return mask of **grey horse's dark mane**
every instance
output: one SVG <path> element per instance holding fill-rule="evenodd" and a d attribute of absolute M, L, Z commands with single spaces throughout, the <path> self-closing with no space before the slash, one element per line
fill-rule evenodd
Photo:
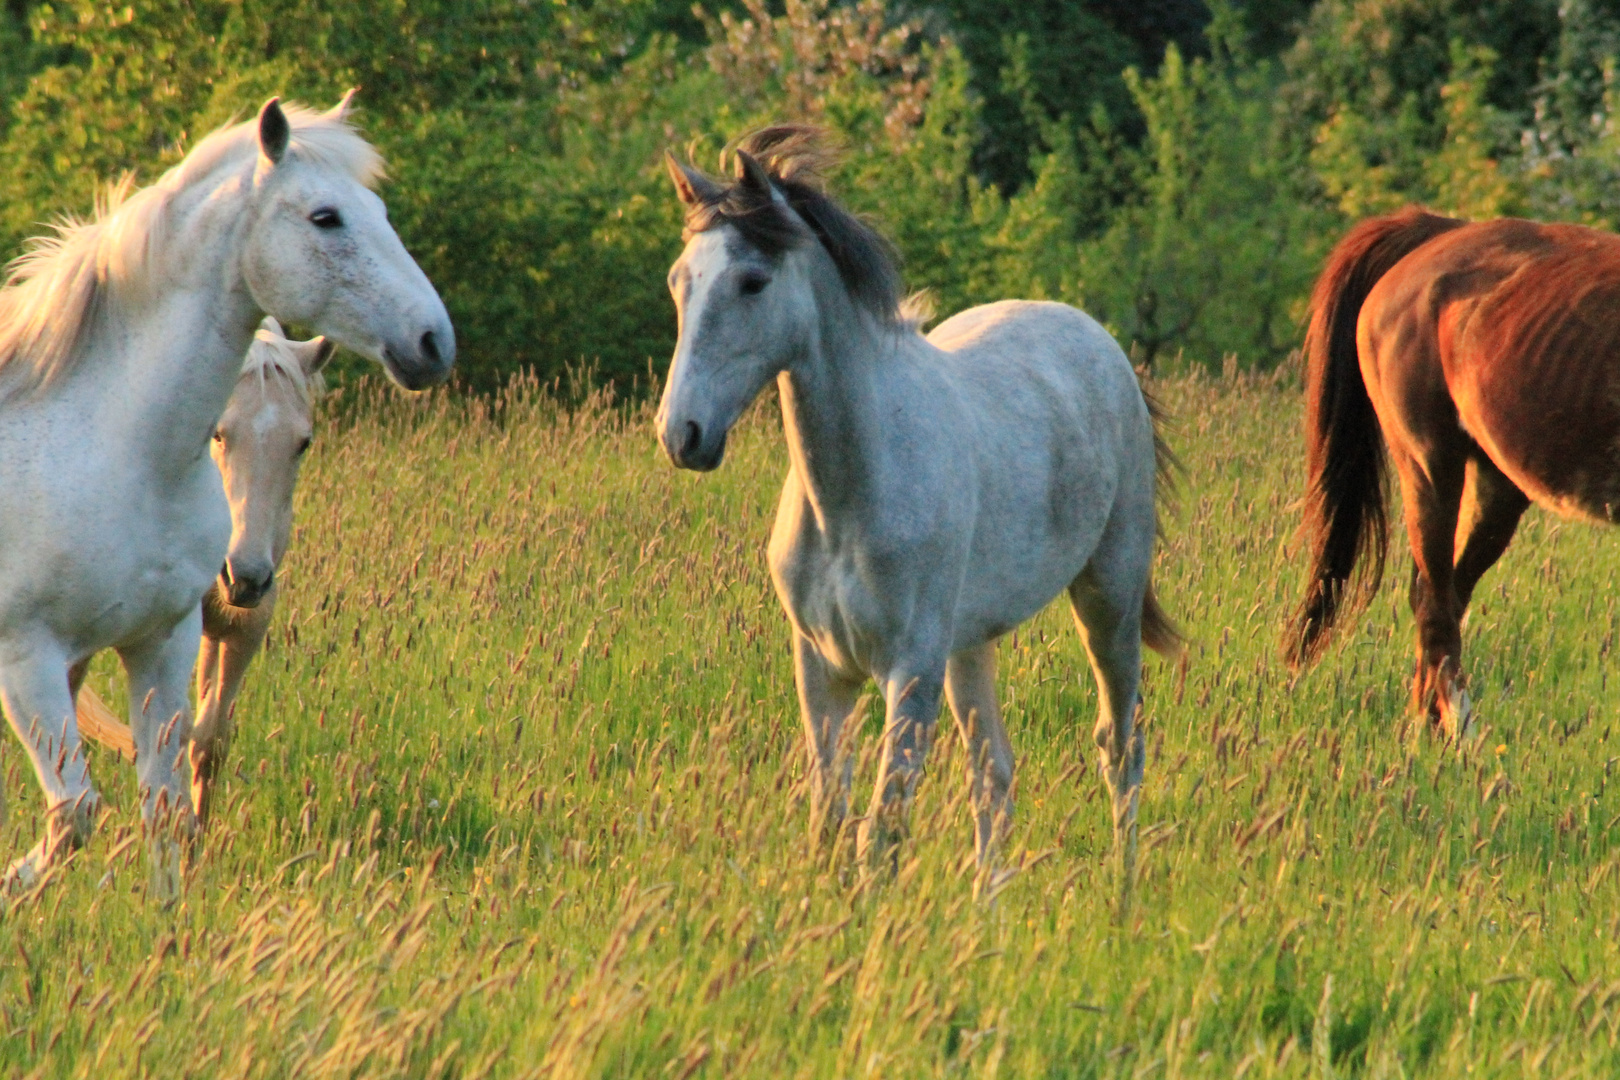
<path fill-rule="evenodd" d="M 737 229 L 740 238 L 772 259 L 807 239 L 805 228 L 819 241 L 832 260 L 853 301 L 887 324 L 902 321 L 903 282 L 895 249 L 877 229 L 837 203 L 821 186 L 834 158 L 820 129 L 807 124 L 781 124 L 760 129 L 744 137 L 735 147 L 758 160 L 787 206 L 745 181 L 716 182 L 715 192 L 686 210 L 685 237 L 727 224 Z"/>

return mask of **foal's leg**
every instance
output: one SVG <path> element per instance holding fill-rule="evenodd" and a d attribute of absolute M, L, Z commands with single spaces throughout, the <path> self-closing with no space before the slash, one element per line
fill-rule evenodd
<path fill-rule="evenodd" d="M 1125 552 L 1100 552 L 1068 589 L 1079 631 L 1091 662 L 1099 696 L 1099 715 L 1093 732 L 1103 776 L 1111 798 L 1115 848 L 1118 861 L 1121 919 L 1128 910 L 1134 881 L 1137 840 L 1137 809 L 1145 762 L 1143 737 L 1136 725 L 1141 661 L 1141 610 L 1148 574 L 1146 558 L 1127 558 Z M 1143 550 L 1151 557 L 1151 538 Z"/>
<path fill-rule="evenodd" d="M 870 863 L 895 859 L 910 807 L 933 739 L 943 691 L 945 661 L 943 656 L 936 664 L 917 662 L 902 664 L 882 683 L 886 704 L 886 715 L 877 780 L 868 815 L 862 820 L 857 837 L 857 856 Z"/>
<path fill-rule="evenodd" d="M 141 795 L 143 824 L 147 831 L 153 863 L 153 891 L 162 901 L 173 901 L 179 893 L 179 848 L 175 833 L 189 840 L 196 826 L 189 790 L 179 766 L 191 735 L 192 717 L 189 689 L 201 631 L 200 607 L 165 635 L 119 650 L 129 682 L 131 730 L 136 749 L 136 765 Z"/>
<path fill-rule="evenodd" d="M 0 671 L 0 704 L 30 759 L 46 799 L 47 813 L 45 833 L 36 845 L 9 867 L 0 883 L 5 888 L 31 885 L 64 848 L 82 845 L 92 835 L 100 799 L 92 783 L 78 733 L 65 658 L 43 651 L 12 657 Z"/>
<path fill-rule="evenodd" d="M 261 647 L 271 621 L 276 598 L 276 586 L 273 582 L 257 606 L 235 621 L 218 612 L 211 620 L 208 604 L 217 602 L 212 592 L 204 604 L 205 633 L 198 666 L 199 716 L 192 734 L 190 753 L 192 799 L 199 822 L 207 822 L 214 782 L 226 760 L 234 734 L 234 708 L 248 665 Z"/>
<path fill-rule="evenodd" d="M 796 632 L 794 643 L 795 676 L 809 755 L 812 808 L 810 830 L 812 841 L 835 838 L 847 814 L 852 763 L 848 747 L 843 744 L 843 726 L 856 708 L 862 682 L 849 680 L 830 668 L 810 640 Z"/>
<path fill-rule="evenodd" d="M 1010 790 L 1014 772 L 1014 755 L 1000 713 L 995 684 L 996 657 L 994 640 L 952 655 L 946 667 L 946 694 L 967 752 L 969 781 L 976 828 L 976 856 L 980 872 L 990 869 L 995 846 L 1010 823 L 1012 808 Z"/>
<path fill-rule="evenodd" d="M 1478 581 L 1505 551 L 1530 500 L 1481 450 L 1469 456 L 1457 538 L 1457 552 L 1454 569 L 1454 587 L 1458 600 L 1459 619 L 1466 610 Z"/>

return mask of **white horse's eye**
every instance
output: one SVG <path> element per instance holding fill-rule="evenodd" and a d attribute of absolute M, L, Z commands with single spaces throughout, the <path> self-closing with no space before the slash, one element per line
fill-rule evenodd
<path fill-rule="evenodd" d="M 324 207 L 313 212 L 309 218 L 310 222 L 320 229 L 333 229 L 340 228 L 343 223 L 341 216 L 334 208 Z"/>
<path fill-rule="evenodd" d="M 761 274 L 749 274 L 744 276 L 738 289 L 742 295 L 749 296 L 757 295 L 763 291 L 770 282 L 770 278 Z"/>
<path fill-rule="evenodd" d="M 297 456 L 303 456 L 311 446 L 312 438 L 307 436 L 300 442 L 296 452 Z"/>
<path fill-rule="evenodd" d="M 224 433 L 218 426 L 211 432 L 211 437 L 214 442 L 223 444 L 224 440 Z"/>

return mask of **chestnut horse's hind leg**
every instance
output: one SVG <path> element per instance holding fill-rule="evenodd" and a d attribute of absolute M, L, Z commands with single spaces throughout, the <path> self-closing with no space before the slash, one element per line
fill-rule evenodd
<path fill-rule="evenodd" d="M 1459 619 L 1466 610 L 1479 580 L 1505 551 L 1530 500 L 1480 449 L 1468 457 L 1466 484 L 1461 507 L 1454 572 L 1454 585 L 1458 601 Z"/>
<path fill-rule="evenodd" d="M 1405 522 L 1415 563 L 1409 599 L 1417 626 L 1417 661 L 1413 692 L 1414 707 L 1454 737 L 1467 731 L 1471 708 L 1461 670 L 1460 603 L 1457 590 L 1454 558 L 1458 521 L 1466 479 L 1466 451 L 1448 446 L 1425 446 L 1421 457 L 1403 451 L 1391 442 L 1391 457 L 1399 474 Z"/>

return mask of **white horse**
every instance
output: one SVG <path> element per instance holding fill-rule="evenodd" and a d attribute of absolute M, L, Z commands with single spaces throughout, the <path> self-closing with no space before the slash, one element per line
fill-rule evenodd
<path fill-rule="evenodd" d="M 294 493 L 301 462 L 312 441 L 314 406 L 323 388 L 322 372 L 335 348 L 325 336 L 306 341 L 288 340 L 276 319 L 267 315 L 256 334 L 223 417 L 216 426 L 210 452 L 221 474 L 233 524 L 224 566 L 203 598 L 202 643 L 196 671 L 198 711 L 190 742 L 190 790 L 197 819 L 207 822 L 215 779 L 227 758 L 234 733 L 234 706 L 248 667 L 265 639 L 278 595 L 277 575 L 291 535 Z M 77 717 L 81 735 L 109 746 L 131 759 L 135 757 L 133 734 L 86 685 L 78 694 Z"/>
<path fill-rule="evenodd" d="M 772 376 L 777 379 L 790 463 L 768 552 L 775 587 L 792 624 L 796 679 L 812 764 L 813 829 L 838 827 L 847 811 L 850 764 L 838 741 L 867 678 L 877 681 L 887 712 L 876 791 L 858 832 L 858 851 L 868 859 L 892 849 L 922 771 L 944 691 L 967 747 L 981 873 L 1010 814 L 1014 760 L 995 692 L 995 641 L 1067 589 L 1096 678 L 1101 706 L 1094 734 L 1111 800 L 1125 898 L 1133 871 L 1136 809 L 1145 756 L 1136 721 L 1141 644 L 1170 655 L 1180 640 L 1154 600 L 1149 576 L 1156 534 L 1155 480 L 1168 460 L 1135 373 L 1117 343 L 1088 315 L 1057 303 L 1001 302 L 964 311 L 924 337 L 901 307 L 899 276 L 886 241 L 820 190 L 816 132 L 786 125 L 754 133 L 736 151 L 737 181 L 721 184 L 669 158 L 670 173 L 686 210 L 686 247 L 668 275 L 679 316 L 679 337 L 657 419 L 660 442 L 678 467 L 709 471 L 720 464 L 729 429 Z"/>
<path fill-rule="evenodd" d="M 73 704 L 81 662 L 103 648 L 117 649 L 127 674 L 142 808 L 161 891 L 177 887 L 175 829 L 188 836 L 194 827 L 191 798 L 176 765 L 191 733 L 189 684 L 200 635 L 201 599 L 225 558 L 231 527 L 226 498 L 208 447 L 262 314 L 304 324 L 381 363 L 402 386 L 416 390 L 446 378 L 454 357 L 453 329 L 438 295 L 390 228 L 382 202 L 370 188 L 383 171 L 378 153 L 345 122 L 349 98 L 324 115 L 268 101 L 255 121 L 214 132 L 155 184 L 133 195 L 119 187 L 91 222 L 67 225 L 18 262 L 0 296 L 0 587 L 0 702 L 33 764 L 47 802 L 47 826 L 38 844 L 10 866 L 6 883 L 33 881 L 63 847 L 84 841 L 92 831 L 99 802 L 81 751 Z"/>

